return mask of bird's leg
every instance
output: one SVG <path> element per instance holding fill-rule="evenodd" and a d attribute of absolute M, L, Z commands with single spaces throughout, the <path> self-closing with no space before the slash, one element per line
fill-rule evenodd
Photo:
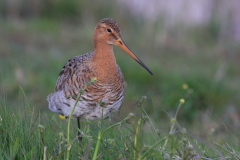
<path fill-rule="evenodd" d="M 79 135 L 81 135 L 80 128 L 80 118 L 79 117 L 77 118 L 78 124 L 78 138 L 79 142 L 82 142 L 82 137 Z"/>

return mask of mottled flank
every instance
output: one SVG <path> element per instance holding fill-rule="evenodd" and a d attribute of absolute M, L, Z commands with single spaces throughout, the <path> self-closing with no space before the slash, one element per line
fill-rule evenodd
<path fill-rule="evenodd" d="M 116 21 L 113 21 L 115 20 L 108 18 L 104 18 L 106 19 L 102 19 L 99 23 L 104 23 L 111 27 L 113 29 L 117 32 L 120 33 L 120 28 Z"/>
<path fill-rule="evenodd" d="M 88 82 L 94 77 L 98 77 L 96 72 L 96 68 L 92 63 L 93 53 L 86 53 L 86 54 L 74 57 L 69 60 L 63 67 L 59 75 L 56 85 L 55 89 L 55 93 L 49 95 L 48 98 L 49 103 L 49 107 L 52 111 L 57 112 L 61 115 L 69 116 L 74 105 L 76 100 L 72 95 L 77 95 L 80 89 L 83 89 L 87 82 Z M 105 102 L 106 106 L 104 110 L 104 117 L 105 117 L 114 112 L 119 108 L 123 100 L 124 96 L 124 78 L 120 68 L 116 65 L 118 72 L 117 70 L 117 75 L 114 80 L 108 80 L 106 84 L 106 79 L 97 79 L 97 82 L 89 86 L 85 91 L 81 97 L 83 101 L 79 102 L 74 112 L 73 117 L 80 117 L 81 119 L 85 118 L 89 120 L 96 120 L 101 118 L 102 109 L 99 104 L 99 101 Z"/>
<path fill-rule="evenodd" d="M 87 68 L 89 63 L 93 56 L 93 53 L 86 53 L 86 54 L 74 57 L 69 60 L 68 61 L 63 67 L 60 73 L 59 72 L 59 77 L 56 84 L 55 91 L 56 92 L 63 89 L 66 89 L 67 85 L 71 86 L 72 84 L 71 82 L 75 79 L 73 78 L 78 78 L 77 81 L 79 81 L 83 79 L 85 79 L 87 82 L 91 80 L 92 79 L 87 79 L 86 74 L 91 71 Z M 79 82 L 75 84 L 78 85 L 78 83 L 81 83 L 82 85 L 86 84 L 84 83 Z M 76 86 L 76 88 L 79 88 L 79 86 Z M 83 87 L 85 86 L 80 86 Z M 80 76 L 82 77 L 79 77 Z M 66 95 L 67 97 L 67 94 Z"/>

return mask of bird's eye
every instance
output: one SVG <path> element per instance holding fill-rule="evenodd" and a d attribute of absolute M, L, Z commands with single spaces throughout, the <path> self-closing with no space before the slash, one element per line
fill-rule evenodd
<path fill-rule="evenodd" d="M 107 30 L 110 34 L 112 31 L 111 29 L 107 29 Z"/>

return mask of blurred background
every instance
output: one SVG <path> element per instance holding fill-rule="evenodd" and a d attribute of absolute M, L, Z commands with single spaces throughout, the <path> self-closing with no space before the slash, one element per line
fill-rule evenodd
<path fill-rule="evenodd" d="M 236 0 L 180 0 L 176 1 L 172 0 L 167 1 L 161 0 L 119 0 L 115 1 L 107 0 L 98 1 L 94 0 L 87 1 L 67 0 L 0 0 L 0 97 L 7 100 L 10 107 L 19 107 L 22 103 L 20 86 L 22 88 L 30 105 L 43 112 L 50 113 L 48 109 L 47 95 L 53 92 L 60 71 L 63 66 L 72 57 L 94 51 L 93 34 L 96 25 L 102 18 L 111 18 L 117 21 L 121 29 L 122 38 L 129 47 L 154 73 L 153 77 L 122 50 L 118 47 L 114 47 L 116 59 L 124 74 L 126 83 L 125 97 L 119 117 L 125 117 L 130 112 L 137 112 L 138 108 L 135 104 L 144 94 L 148 99 L 144 106 L 148 113 L 154 117 L 155 112 L 163 123 L 169 123 L 169 115 L 174 116 L 181 97 L 186 101 L 179 113 L 179 120 L 185 126 L 191 126 L 193 131 L 208 133 L 213 128 L 221 134 L 222 129 L 216 121 L 221 119 L 225 125 L 236 129 L 240 129 L 240 44 L 240 1 Z"/>

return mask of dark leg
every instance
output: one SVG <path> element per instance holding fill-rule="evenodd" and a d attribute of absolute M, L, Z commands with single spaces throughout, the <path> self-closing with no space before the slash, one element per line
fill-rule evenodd
<path fill-rule="evenodd" d="M 82 137 L 80 137 L 81 134 L 79 130 L 80 130 L 80 121 L 79 117 L 77 118 L 78 124 L 78 138 L 79 142 L 82 142 Z"/>

